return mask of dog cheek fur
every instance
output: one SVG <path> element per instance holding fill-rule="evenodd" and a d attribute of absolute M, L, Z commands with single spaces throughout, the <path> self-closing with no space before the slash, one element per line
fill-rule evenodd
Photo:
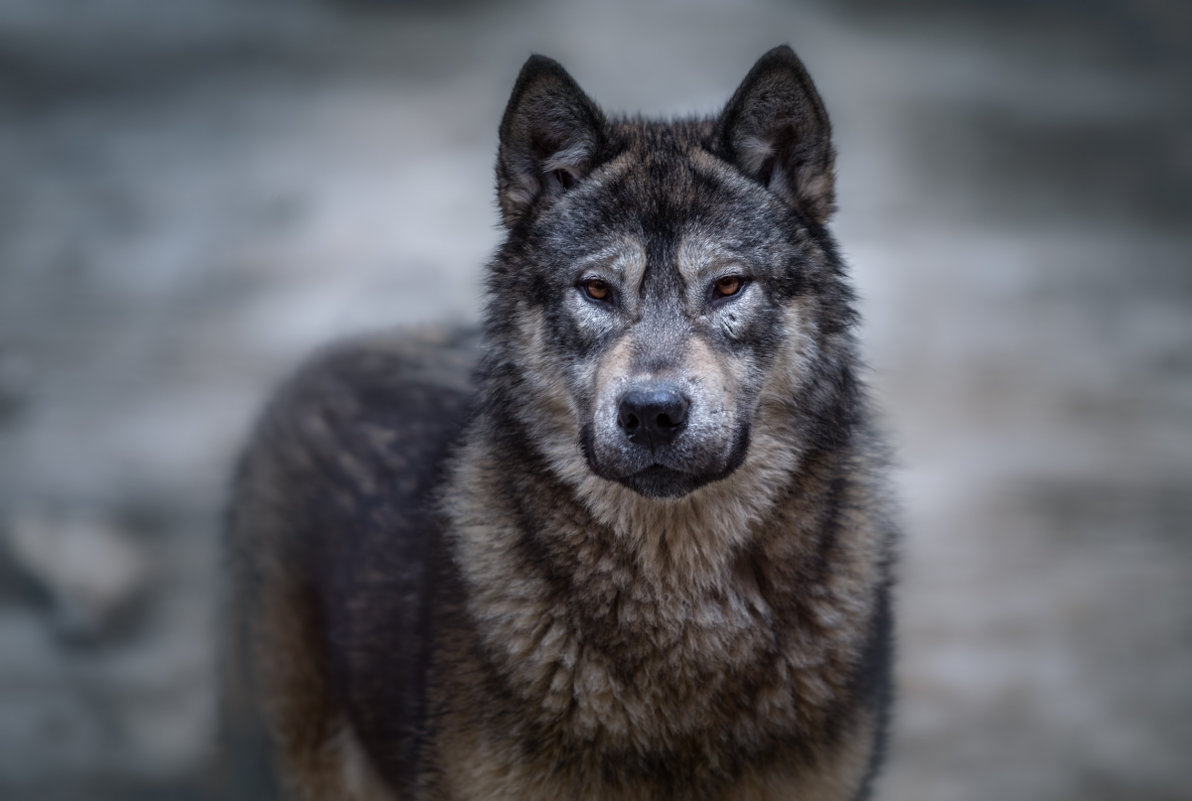
<path fill-rule="evenodd" d="M 546 313 L 540 308 L 527 306 L 519 310 L 511 349 L 519 355 L 502 395 L 508 406 L 504 413 L 513 415 L 522 434 L 531 441 L 556 474 L 569 481 L 586 472 L 586 465 L 578 448 L 582 410 L 571 387 L 571 378 L 563 365 L 557 348 L 551 346 Z"/>

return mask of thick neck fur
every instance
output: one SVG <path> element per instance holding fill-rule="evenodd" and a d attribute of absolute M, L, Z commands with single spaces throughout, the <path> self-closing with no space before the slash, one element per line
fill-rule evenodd
<path fill-rule="evenodd" d="M 874 488 L 843 476 L 858 473 L 850 441 L 792 449 L 789 433 L 780 430 L 791 410 L 763 404 L 748 459 L 734 474 L 677 500 L 648 500 L 621 486 L 584 473 L 576 458 L 516 448 L 518 420 L 506 418 L 475 429 L 507 432 L 472 441 L 455 469 L 456 502 L 446 511 L 479 644 L 507 682 L 525 737 L 549 735 L 589 747 L 607 743 L 610 750 L 647 754 L 692 748 L 712 760 L 726 734 L 743 747 L 762 751 L 795 734 L 821 733 L 859 657 L 883 567 L 872 558 L 884 536 L 866 517 L 850 518 Z"/>

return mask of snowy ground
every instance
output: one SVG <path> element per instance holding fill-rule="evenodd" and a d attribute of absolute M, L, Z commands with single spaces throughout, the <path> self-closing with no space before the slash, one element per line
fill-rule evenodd
<path fill-rule="evenodd" d="M 40 2 L 8 0 L 0 6 L 0 702 L 0 798 L 173 799 L 195 796 L 213 723 L 213 630 L 219 508 L 232 454 L 269 386 L 311 347 L 342 334 L 396 322 L 476 317 L 481 264 L 498 238 L 490 178 L 497 120 L 518 67 L 532 50 L 556 56 L 606 108 L 669 114 L 716 109 L 766 48 L 789 41 L 807 62 L 835 119 L 840 157 L 839 235 L 862 292 L 873 381 L 901 454 L 906 533 L 900 600 L 900 706 L 882 798 L 916 801 L 1183 799 L 1192 788 L 1192 419 L 1192 18 L 1176 4 L 914 2 L 896 16 L 877 3 L 665 2 L 640 10 L 635 2 L 382 3 L 246 0 Z"/>

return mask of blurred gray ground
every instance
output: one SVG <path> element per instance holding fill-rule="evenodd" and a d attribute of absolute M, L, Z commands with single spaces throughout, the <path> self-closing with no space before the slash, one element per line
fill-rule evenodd
<path fill-rule="evenodd" d="M 606 108 L 669 114 L 717 109 L 763 50 L 787 40 L 806 60 L 836 120 L 841 210 L 835 227 L 862 291 L 873 382 L 901 454 L 906 536 L 900 595 L 900 701 L 882 797 L 910 801 L 1181 799 L 1192 796 L 1192 413 L 1192 22 L 1184 4 L 1087 2 L 878 4 L 746 2 L 441 4 L 250 1 L 4 0 L 0 15 L 0 551 L 0 798 L 179 799 L 196 794 L 214 721 L 213 652 L 219 511 L 234 450 L 270 386 L 308 349 L 342 334 L 398 322 L 476 318 L 482 265 L 498 236 L 491 186 L 496 123 L 518 67 L 532 50 L 557 56 Z"/>

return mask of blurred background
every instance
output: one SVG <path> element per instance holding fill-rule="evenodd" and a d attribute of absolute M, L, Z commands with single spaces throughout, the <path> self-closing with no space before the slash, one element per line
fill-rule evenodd
<path fill-rule="evenodd" d="M 834 225 L 861 291 L 872 380 L 899 454 L 905 530 L 899 595 L 901 699 L 880 798 L 908 801 L 1169 800 L 1192 798 L 1192 8 L 1183 2 L 1015 2 L 698 0 L 694 2 L 341 2 L 306 0 L 0 0 L 0 797 L 7 799 L 184 799 L 198 796 L 215 721 L 214 651 L 219 519 L 233 457 L 266 393 L 309 349 L 342 335 L 399 323 L 477 318 L 483 262 L 499 238 L 491 180 L 497 122 L 519 66 L 532 51 L 556 56 L 606 109 L 668 115 L 716 111 L 764 50 L 788 41 L 809 66 L 836 124 L 841 210 Z"/>

